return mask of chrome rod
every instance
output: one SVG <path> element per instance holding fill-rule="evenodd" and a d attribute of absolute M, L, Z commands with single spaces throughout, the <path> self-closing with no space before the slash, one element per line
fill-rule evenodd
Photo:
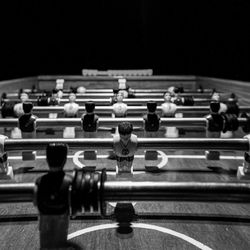
<path fill-rule="evenodd" d="M 163 182 L 143 181 L 139 182 L 127 181 L 105 181 L 103 185 L 103 195 L 102 199 L 107 202 L 110 201 L 177 201 L 202 202 L 206 201 L 213 202 L 243 202 L 250 203 L 250 183 L 243 182 Z M 35 185 L 34 183 L 10 184 L 4 183 L 6 184 L 0 184 L 0 203 L 9 202 L 32 202 L 34 198 L 34 191 Z"/>
<path fill-rule="evenodd" d="M 162 117 L 160 121 L 160 126 L 177 127 L 207 127 L 207 118 L 166 118 Z M 64 126 L 73 127 L 82 127 L 81 118 L 38 118 L 36 121 L 36 125 L 38 128 L 45 127 L 66 127 Z M 130 122 L 135 126 L 139 126 L 144 127 L 144 120 L 142 117 L 138 118 L 134 117 L 129 118 L 128 116 L 124 118 L 99 118 L 99 128 L 104 126 L 109 127 L 114 127 L 123 122 Z M 0 120 L 0 127 L 18 127 L 18 119 L 14 118 L 5 118 Z M 246 124 L 247 120 L 246 118 L 238 118 L 239 123 L 240 127 Z"/>
<path fill-rule="evenodd" d="M 35 184 L 33 183 L 1 183 L 0 186 L 0 203 L 7 202 L 32 202 L 34 198 L 34 192 Z"/>
<path fill-rule="evenodd" d="M 238 151 L 249 151 L 249 143 L 248 139 L 234 139 L 192 138 L 180 138 L 176 139 L 160 138 L 138 138 L 137 149 L 161 149 L 176 150 L 174 149 L 183 150 L 220 150 L 225 151 L 229 150 Z M 63 143 L 67 144 L 71 148 L 75 148 L 84 150 L 89 149 L 113 149 L 113 138 L 82 138 L 68 139 L 46 138 L 44 139 L 6 139 L 4 145 L 5 151 L 35 150 L 44 150 L 49 143 Z"/>
<path fill-rule="evenodd" d="M 181 113 L 209 113 L 210 108 L 208 107 L 210 106 L 177 106 L 176 113 L 180 112 Z M 62 106 L 34 106 L 33 111 L 34 114 L 45 113 L 59 113 L 64 112 L 64 107 Z M 128 105 L 127 110 L 128 113 L 132 113 L 141 114 L 142 112 L 146 113 L 147 111 L 147 107 L 145 106 L 129 106 Z M 113 112 L 113 107 L 111 106 L 96 106 L 95 109 L 95 113 L 100 114 L 107 113 L 109 114 Z M 250 106 L 240 106 L 240 112 L 250 112 Z M 85 108 L 84 106 L 80 106 L 79 108 L 79 112 L 85 112 Z M 161 106 L 158 106 L 156 111 L 161 113 L 162 109 Z M 0 106 L 0 110 L 2 109 Z"/>
<path fill-rule="evenodd" d="M 149 101 L 154 101 L 159 104 L 163 103 L 165 99 L 161 98 L 124 98 L 123 101 L 124 103 L 134 105 L 139 105 L 145 103 L 146 103 Z M 80 98 L 76 99 L 76 101 L 79 105 L 83 105 L 88 101 L 93 101 L 98 105 L 110 105 L 111 103 L 111 98 L 83 98 Z M 206 103 L 211 101 L 211 99 L 209 98 L 194 98 L 194 102 L 197 104 L 198 103 Z M 1 101 L 6 102 L 20 102 L 20 100 L 18 99 L 4 99 Z M 60 99 L 60 104 L 64 104 L 69 102 L 69 100 L 67 99 Z M 37 103 L 37 99 L 29 99 L 26 101 L 29 101 L 33 103 Z"/>
<path fill-rule="evenodd" d="M 250 183 L 231 183 L 223 182 L 224 183 L 209 182 L 151 182 L 113 181 L 109 181 L 104 183 L 104 201 L 121 201 L 125 200 L 134 201 L 160 201 L 158 200 L 167 201 L 199 201 L 234 202 L 241 201 L 250 202 Z"/>
<path fill-rule="evenodd" d="M 101 98 L 110 97 L 114 96 L 113 92 L 101 92 L 97 90 L 94 92 L 80 93 L 76 93 L 76 96 L 79 98 Z M 162 98 L 165 92 L 151 92 L 147 91 L 149 92 L 145 92 L 139 93 L 141 92 L 135 92 L 134 95 L 135 98 L 149 98 L 147 97 L 154 98 Z M 198 93 L 178 93 L 178 96 L 183 97 L 192 97 L 207 98 L 211 98 L 211 95 L 213 94 L 207 93 L 200 93 L 196 92 Z M 7 98 L 18 98 L 19 94 L 20 93 L 9 93 L 8 95 L 7 93 Z M 42 95 L 42 93 L 30 93 L 29 96 L 29 98 L 36 98 Z M 65 98 L 67 98 L 69 97 L 69 93 L 64 93 L 61 95 Z"/>
<path fill-rule="evenodd" d="M 210 109 L 209 106 L 177 106 L 176 109 L 176 113 L 186 113 L 184 114 L 190 113 L 188 114 L 200 113 L 204 114 L 209 112 Z M 64 111 L 64 107 L 62 106 L 34 106 L 33 111 L 34 114 L 47 113 L 63 113 Z M 139 114 L 146 113 L 147 111 L 147 107 L 145 106 L 128 106 L 127 112 L 132 114 Z M 113 107 L 111 106 L 96 106 L 95 109 L 95 113 L 98 114 L 109 114 L 113 112 Z M 239 106 L 240 112 L 250 112 L 250 106 Z M 85 112 L 85 108 L 84 106 L 80 106 L 79 108 L 79 112 Z M 157 112 L 161 112 L 162 110 L 161 106 L 158 106 L 156 110 Z M 0 107 L 0 112 L 2 109 L 2 107 Z"/>
<path fill-rule="evenodd" d="M 196 112 L 204 113 L 208 113 L 209 111 L 209 106 L 177 106 L 176 112 L 187 113 L 198 113 Z M 34 114 L 45 113 L 49 113 L 49 112 L 53 113 L 57 113 L 64 112 L 64 107 L 62 106 L 34 106 L 33 111 Z M 143 112 L 147 113 L 147 107 L 145 106 L 128 106 L 127 108 L 127 112 L 130 113 L 135 113 L 140 114 Z M 112 113 L 113 111 L 113 107 L 111 106 L 96 106 L 95 109 L 95 113 L 99 114 L 106 113 Z M 79 108 L 79 112 L 85 112 L 85 106 L 80 106 Z M 241 109 L 250 111 L 250 106 L 242 106 Z M 162 109 L 161 106 L 158 106 L 156 111 L 161 113 Z M 0 106 L 0 110 L 2 109 Z"/>
<path fill-rule="evenodd" d="M 161 126 L 167 126 L 172 127 L 170 126 L 181 127 L 200 127 L 198 126 L 205 127 L 207 123 L 207 122 L 206 118 L 161 118 Z M 144 122 L 143 118 L 100 118 L 99 121 L 99 126 L 107 126 L 111 127 L 115 125 L 117 126 L 119 123 L 124 122 L 129 122 L 133 124 L 135 126 L 144 126 Z"/>
<path fill-rule="evenodd" d="M 168 91 L 168 89 L 136 89 L 132 88 L 134 93 L 164 93 Z M 198 92 L 193 89 L 184 89 L 184 93 L 177 93 L 182 95 L 189 94 L 193 95 L 194 94 L 204 94 L 204 93 L 208 94 L 212 94 L 214 90 L 210 89 L 203 89 L 203 93 Z M 113 93 L 113 89 L 105 89 L 97 88 L 95 89 L 87 89 L 86 88 L 85 93 Z M 37 90 L 37 92 L 33 93 L 31 89 L 23 89 L 23 91 L 28 93 L 37 95 L 41 95 L 42 91 L 43 90 Z M 68 94 L 73 91 L 70 89 L 63 89 L 63 93 Z M 19 96 L 19 93 L 10 93 L 10 97 Z M 76 93 L 77 95 L 81 95 L 83 93 Z M 9 95 L 8 93 L 7 96 Z"/>

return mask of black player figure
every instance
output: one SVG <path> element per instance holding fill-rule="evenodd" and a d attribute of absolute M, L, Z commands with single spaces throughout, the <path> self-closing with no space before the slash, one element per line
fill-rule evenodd
<path fill-rule="evenodd" d="M 114 88 L 113 91 L 113 95 L 111 99 L 111 105 L 115 104 L 116 102 L 117 104 L 117 95 L 119 91 L 119 89 L 118 88 Z"/>
<path fill-rule="evenodd" d="M 39 220 L 40 242 L 41 249 L 54 248 L 64 248 L 67 244 L 68 227 L 69 223 L 70 205 L 69 198 L 70 186 L 72 182 L 72 177 L 67 175 L 63 170 L 63 168 L 66 162 L 68 149 L 67 145 L 63 144 L 56 143 L 52 143 L 47 146 L 46 151 L 47 161 L 49 168 L 49 172 L 36 180 L 36 198 L 35 205 L 37 205 L 39 213 Z"/>
<path fill-rule="evenodd" d="M 95 108 L 95 104 L 93 101 L 89 101 L 85 103 L 85 107 L 86 113 L 82 115 L 81 119 L 82 121 L 82 129 L 83 127 L 85 137 L 88 137 L 88 135 L 93 137 L 94 136 L 94 132 L 98 131 L 97 130 L 98 125 L 98 121 L 99 117 L 94 113 Z"/>
<path fill-rule="evenodd" d="M 159 130 L 160 122 L 160 116 L 156 113 L 157 103 L 153 101 L 149 101 L 147 104 L 148 113 L 143 117 L 145 124 L 145 131 L 148 136 L 153 132 L 155 132 Z"/>
<path fill-rule="evenodd" d="M 48 102 L 50 106 L 57 106 L 59 104 L 58 91 L 59 90 L 53 89 L 51 95 L 52 96 L 48 98 Z"/>
<path fill-rule="evenodd" d="M 19 117 L 19 127 L 22 133 L 22 137 L 25 138 L 35 138 L 36 136 L 36 122 L 37 116 L 36 116 L 32 114 L 33 104 L 30 102 L 24 102 L 23 104 L 23 108 L 24 114 Z"/>

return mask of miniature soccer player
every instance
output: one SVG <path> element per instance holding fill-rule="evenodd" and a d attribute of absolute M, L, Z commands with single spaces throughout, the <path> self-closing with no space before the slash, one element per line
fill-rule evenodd
<path fill-rule="evenodd" d="M 24 114 L 19 117 L 19 127 L 22 132 L 22 138 L 35 138 L 36 134 L 36 122 L 37 116 L 35 116 L 32 114 L 33 104 L 30 102 L 24 102 L 23 104 L 23 108 Z"/>
<path fill-rule="evenodd" d="M 14 111 L 17 117 L 19 117 L 24 114 L 23 107 L 23 103 L 28 100 L 29 97 L 27 93 L 23 92 L 25 93 L 21 93 L 20 97 L 20 101 L 22 102 L 15 104 L 14 109 Z"/>
<path fill-rule="evenodd" d="M 75 93 L 70 93 L 69 96 L 69 103 L 68 103 L 64 105 L 64 109 L 65 117 L 69 118 L 73 118 L 77 117 L 77 115 L 79 108 L 79 104 L 76 103 L 75 100 L 76 102 L 76 97 Z"/>
<path fill-rule="evenodd" d="M 13 179 L 14 177 L 13 170 L 12 166 L 9 165 L 8 159 L 8 155 L 4 148 L 5 139 L 8 139 L 8 137 L 4 135 L 0 135 L 0 179 Z"/>
<path fill-rule="evenodd" d="M 86 113 L 82 115 L 81 120 L 82 118 L 82 126 L 84 133 L 85 137 L 95 137 L 98 125 L 98 121 L 99 117 L 94 113 L 95 108 L 95 104 L 93 101 L 89 101 L 85 103 L 85 107 Z"/>
<path fill-rule="evenodd" d="M 58 106 L 60 102 L 60 99 L 58 97 L 58 90 L 54 89 L 53 88 L 51 95 L 52 96 L 48 98 L 48 105 L 53 106 Z M 53 119 L 57 118 L 58 114 L 56 113 L 49 113 L 49 118 L 51 119 Z M 54 130 L 52 129 L 47 129 L 47 131 L 46 132 L 50 134 L 50 133 L 53 134 L 54 134 Z"/>
<path fill-rule="evenodd" d="M 78 93 L 82 94 L 86 92 L 86 88 L 82 86 L 77 87 L 77 91 L 76 89 L 77 93 Z"/>
<path fill-rule="evenodd" d="M 65 117 L 69 118 L 73 118 L 77 117 L 77 115 L 79 108 L 79 106 L 76 102 L 75 104 L 76 96 L 74 93 L 70 93 L 69 96 L 69 103 L 65 104 L 64 107 L 64 113 Z M 63 132 L 63 138 L 75 138 L 75 127 L 65 127 L 65 128 Z"/>
<path fill-rule="evenodd" d="M 152 137 L 156 134 L 154 133 L 159 130 L 160 120 L 160 118 L 158 114 L 156 114 L 157 103 L 153 101 L 149 101 L 147 104 L 148 113 L 142 118 L 144 118 L 145 126 L 145 136 L 148 137 Z"/>
<path fill-rule="evenodd" d="M 128 98 L 128 88 L 126 84 L 126 80 L 125 78 L 121 78 L 119 79 L 118 80 L 118 88 L 120 93 L 122 93 L 124 98 Z"/>
<path fill-rule="evenodd" d="M 222 113 L 226 113 L 227 109 L 227 105 L 222 102 L 221 103 L 221 98 L 219 93 L 218 92 L 214 92 L 211 98 L 211 100 L 216 101 L 220 103 L 220 108 L 218 113 L 220 114 Z"/>
<path fill-rule="evenodd" d="M 64 81 L 65 83 L 64 79 L 57 79 L 56 81 L 56 85 L 55 89 L 58 91 L 57 94 L 57 95 L 60 100 L 63 96 L 63 91 Z"/>
<path fill-rule="evenodd" d="M 21 102 L 14 105 L 14 108 L 13 108 L 15 116 L 19 117 L 23 115 L 24 113 L 23 107 L 23 103 L 27 101 L 28 99 L 29 98 L 27 93 L 24 92 L 20 94 L 20 100 Z M 21 132 L 21 130 L 17 127 L 15 127 L 11 132 L 11 138 L 13 138 L 17 139 L 22 137 Z"/>
<path fill-rule="evenodd" d="M 33 104 L 30 102 L 24 102 L 23 105 L 24 114 L 23 115 L 19 117 L 19 128 L 21 131 L 21 137 L 24 138 L 36 138 L 36 122 L 37 116 L 36 116 L 32 114 Z M 23 151 L 22 154 L 22 159 L 23 161 L 28 160 L 35 160 L 36 158 L 36 151 L 31 151 Z"/>
<path fill-rule="evenodd" d="M 113 142 L 114 142 L 113 146 L 116 157 L 117 163 L 117 173 L 128 173 L 132 174 L 133 172 L 133 168 L 132 166 L 134 158 L 134 155 L 137 149 L 137 136 L 133 134 L 132 135 L 133 128 L 132 124 L 128 122 L 123 122 L 118 125 L 118 130 L 119 134 L 115 135 L 114 134 Z"/>
<path fill-rule="evenodd" d="M 175 113 L 177 108 L 177 105 L 171 102 L 171 99 L 172 97 L 170 92 L 166 92 L 164 95 L 164 100 L 165 102 L 161 105 L 162 111 L 162 117 L 175 117 Z M 166 130 L 165 136 L 174 138 L 179 136 L 179 132 L 177 128 L 175 127 L 166 127 L 165 126 Z"/>
<path fill-rule="evenodd" d="M 72 177 L 68 176 L 63 170 L 65 164 L 67 159 L 67 155 L 68 147 L 64 144 L 59 144 L 53 143 L 48 145 L 46 151 L 47 161 L 49 168 L 49 172 L 36 180 L 36 198 L 35 205 L 37 206 L 39 213 L 39 220 L 40 242 L 41 248 L 54 248 L 62 248 L 66 246 L 67 240 L 70 207 L 69 200 L 69 188 L 72 181 Z"/>
<path fill-rule="evenodd" d="M 48 98 L 48 102 L 50 106 L 56 106 L 58 105 L 60 101 L 58 97 L 58 90 L 54 89 L 53 88 L 51 95 L 52 96 Z"/>
<path fill-rule="evenodd" d="M 117 95 L 119 91 L 119 89 L 118 88 L 114 88 L 113 91 L 113 95 L 111 99 L 111 105 L 115 105 L 113 104 L 117 103 Z"/>
<path fill-rule="evenodd" d="M 117 104 L 116 102 L 113 106 L 113 112 L 115 116 L 116 117 L 126 117 L 127 111 L 127 104 L 123 103 L 123 98 L 124 98 L 123 94 L 119 91 L 117 95 Z"/>

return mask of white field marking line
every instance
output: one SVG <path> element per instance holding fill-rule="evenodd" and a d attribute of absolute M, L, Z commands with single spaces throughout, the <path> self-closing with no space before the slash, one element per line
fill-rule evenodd
<path fill-rule="evenodd" d="M 80 155 L 85 151 L 79 151 L 74 154 L 72 159 L 74 164 L 78 167 L 80 168 L 84 168 L 86 166 L 84 164 L 79 161 Z M 84 156 L 80 157 L 83 158 L 83 157 Z"/>
<path fill-rule="evenodd" d="M 76 152 L 73 156 L 73 162 L 76 166 L 80 168 L 84 168 L 86 166 L 82 163 L 81 163 L 79 159 L 80 159 L 80 155 L 84 152 L 83 151 L 80 151 Z M 162 160 L 157 166 L 158 168 L 162 168 L 166 165 L 168 161 L 168 157 L 167 156 L 164 152 L 160 151 L 157 151 L 160 156 L 161 156 Z M 144 171 L 137 171 L 132 174 L 141 174 L 146 172 Z M 116 175 L 116 173 L 114 172 L 109 172 L 108 170 L 107 174 L 112 175 Z M 143 157 L 145 156 L 143 155 L 142 155 Z M 82 159 L 83 157 L 83 156 L 81 157 Z M 108 157 L 107 155 L 106 157 Z"/>
<path fill-rule="evenodd" d="M 163 233 L 168 234 L 183 240 L 195 246 L 200 249 L 205 250 L 212 250 L 211 248 L 196 240 L 186 235 L 170 229 L 159 226 L 149 224 L 141 223 L 132 223 L 132 227 L 134 228 L 138 228 L 152 230 L 158 231 Z M 113 223 L 111 224 L 103 224 L 86 228 L 75 232 L 68 235 L 68 240 L 72 239 L 81 235 L 92 232 L 101 230 L 118 228 L 118 227 L 117 223 Z"/>
<path fill-rule="evenodd" d="M 170 159 L 205 159 L 205 156 L 203 155 L 165 155 Z M 220 156 L 220 159 L 223 160 L 244 160 L 244 157 L 242 156 Z M 8 159 L 11 160 L 22 160 L 22 156 L 8 156 Z M 108 159 L 108 155 L 97 155 L 97 159 Z M 46 156 L 40 155 L 42 156 L 36 156 L 36 159 L 46 159 Z M 135 158 L 144 158 L 144 155 L 135 155 Z M 74 155 L 68 155 L 68 157 L 66 157 L 70 159 L 75 157 L 74 156 Z M 84 157 L 79 155 L 80 160 L 82 158 Z M 162 156 L 160 153 L 159 158 L 162 158 Z M 162 151 L 157 151 L 160 152 Z"/>
<path fill-rule="evenodd" d="M 157 166 L 159 169 L 162 168 L 167 165 L 168 161 L 168 156 L 162 151 L 158 151 L 157 149 L 157 151 L 159 155 L 161 159 L 162 157 L 162 160 Z"/>

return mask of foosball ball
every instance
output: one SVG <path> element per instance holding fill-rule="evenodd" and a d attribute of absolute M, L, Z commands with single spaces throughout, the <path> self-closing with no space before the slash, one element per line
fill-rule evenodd
<path fill-rule="evenodd" d="M 249 249 L 250 169 L 250 107 L 243 93 L 238 90 L 239 82 L 234 87 L 234 82 L 218 79 L 187 77 L 149 76 L 147 70 L 137 77 L 134 72 L 127 76 L 110 71 L 98 73 L 84 70 L 85 75 L 72 77 L 39 76 L 36 82 L 30 82 L 23 87 L 15 80 L 13 89 L 4 89 L 5 82 L 0 83 L 5 91 L 1 93 L 0 144 L 0 228 L 1 249 L 180 249 Z"/>

